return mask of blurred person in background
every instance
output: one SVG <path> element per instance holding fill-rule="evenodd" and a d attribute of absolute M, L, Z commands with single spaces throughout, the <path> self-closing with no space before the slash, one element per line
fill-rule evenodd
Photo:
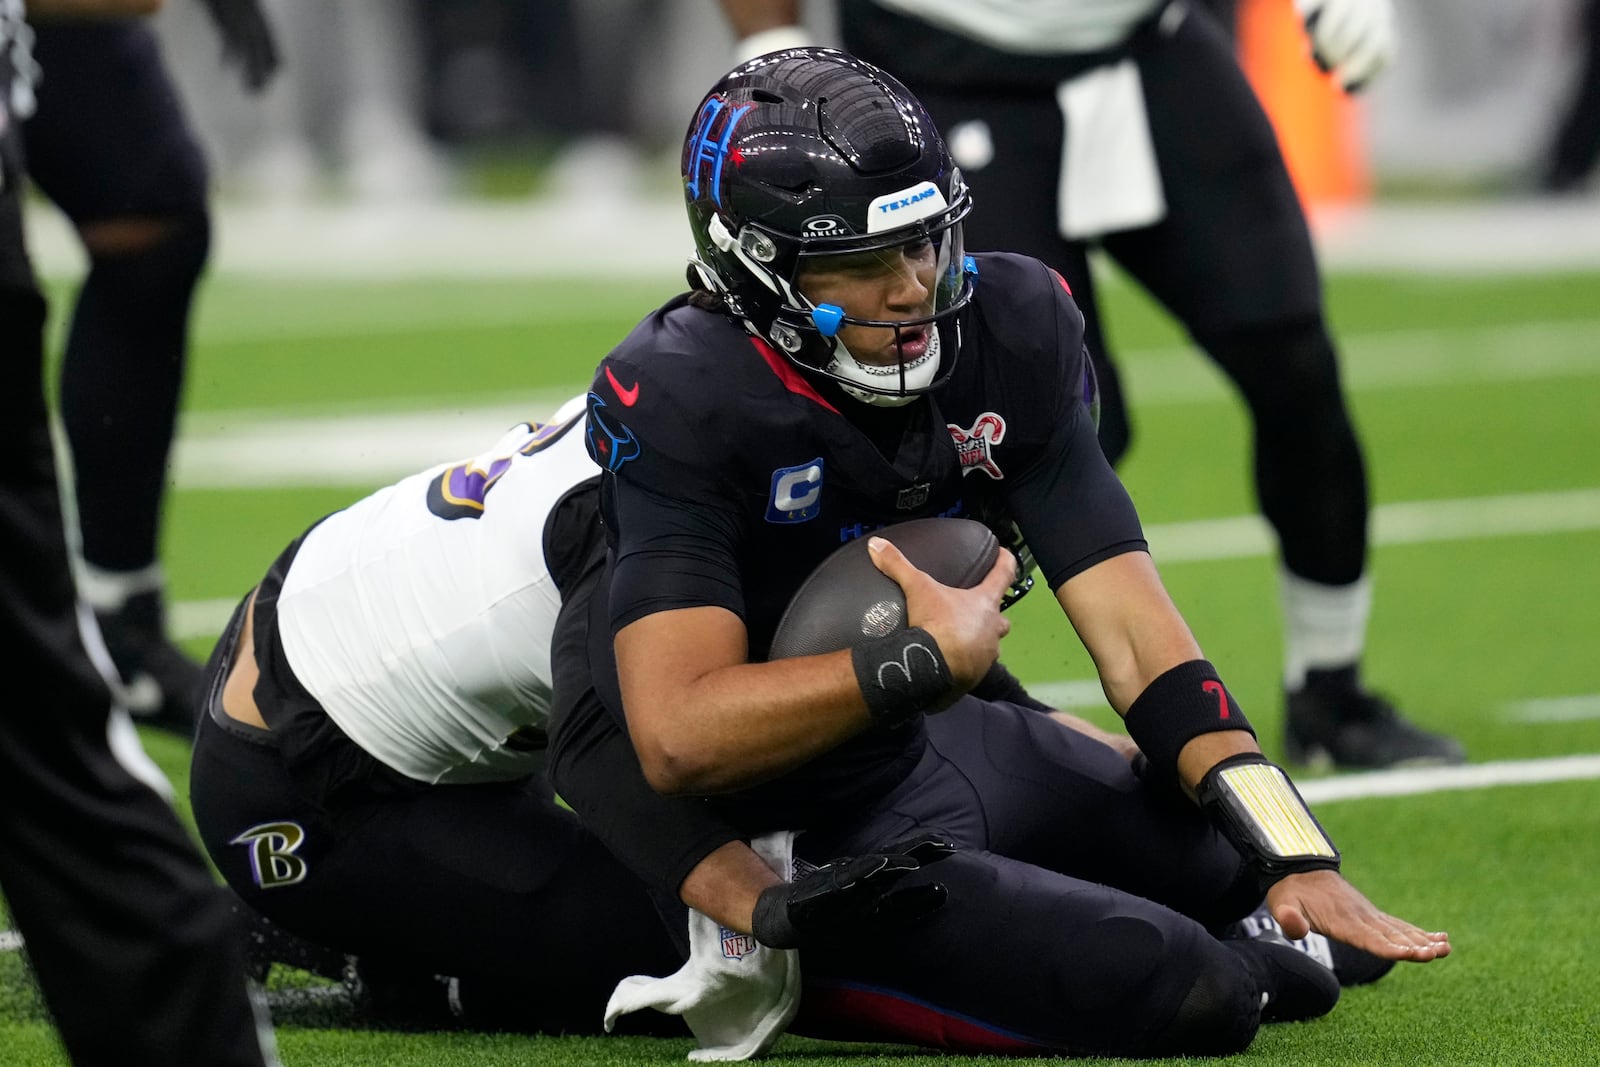
<path fill-rule="evenodd" d="M 1585 0 L 1579 18 L 1582 44 L 1581 71 L 1565 102 L 1555 137 L 1547 152 L 1538 181 L 1539 188 L 1548 193 L 1570 193 L 1582 189 L 1600 159 L 1600 0 Z"/>
<path fill-rule="evenodd" d="M 35 58 L 45 73 L 37 89 L 37 110 L 22 128 L 31 177 L 72 223 L 89 263 L 70 316 L 60 374 L 60 412 L 71 454 L 72 483 L 80 541 L 79 592 L 93 609 L 123 685 L 122 699 L 139 720 L 189 736 L 200 667 L 173 644 L 166 629 L 166 580 L 158 553 L 167 471 L 185 375 L 191 303 L 211 246 L 206 163 L 147 17 L 99 17 L 72 3 L 63 15 L 34 18 Z M 222 37 L 225 61 L 238 67 L 248 89 L 262 89 L 278 65 L 273 38 L 254 0 L 203 0 Z"/>
<path fill-rule="evenodd" d="M 1460 743 L 1407 721 L 1359 675 L 1373 590 L 1367 568 L 1370 500 L 1364 458 L 1344 397 L 1308 225 L 1269 122 L 1234 57 L 1232 40 L 1207 10 L 1185 0 L 1068 1 L 1029 6 L 957 0 L 839 0 L 839 24 L 845 48 L 901 78 L 931 111 L 977 199 L 1007 209 L 975 213 L 968 244 L 979 249 L 1004 248 L 1040 257 L 1064 275 L 1088 320 L 1086 337 L 1102 392 L 1101 445 L 1114 464 L 1126 454 L 1133 435 L 1120 377 L 1109 354 L 1088 253 L 1100 247 L 1162 303 L 1236 385 L 1253 418 L 1257 499 L 1279 540 L 1285 629 L 1286 753 L 1292 761 L 1368 767 L 1462 762 Z M 1297 0 L 1314 58 L 1348 91 L 1357 91 L 1386 65 L 1395 47 L 1391 0 Z M 810 40 L 797 26 L 798 0 L 722 0 L 742 59 Z"/>
<path fill-rule="evenodd" d="M 75 600 L 43 385 L 45 308 L 24 246 L 21 212 L 24 173 L 18 123 L 31 111 L 36 67 L 21 0 L 0 0 L 0 395 L 0 640 L 38 698 L 6 700 L 0 708 L 0 891 L 26 942 L 31 965 L 73 1064 L 204 1064 L 219 1067 L 263 1067 L 277 1063 L 264 1007 L 243 978 L 244 955 L 228 905 L 170 806 L 118 759 L 107 737 L 112 696 L 89 654 L 94 632 Z M 149 10 L 155 0 L 70 0 L 73 11 L 128 15 Z M 30 0 L 30 10 L 47 16 L 69 6 L 57 0 Z"/>
<path fill-rule="evenodd" d="M 244 192 L 268 202 L 312 199 L 326 190 L 375 203 L 429 200 L 446 191 L 449 170 L 426 135 L 422 120 L 422 44 L 416 4 L 410 0 L 346 3 L 262 0 L 295 76 L 279 80 L 262 99 L 263 122 L 237 170 Z"/>

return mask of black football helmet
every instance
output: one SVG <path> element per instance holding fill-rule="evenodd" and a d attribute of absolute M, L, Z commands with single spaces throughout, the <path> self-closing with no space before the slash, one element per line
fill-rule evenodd
<path fill-rule="evenodd" d="M 746 62 L 723 77 L 703 99 L 688 130 L 681 163 L 685 194 L 696 250 L 693 266 L 706 286 L 723 297 L 732 313 L 802 369 L 837 380 L 853 396 L 871 403 L 900 404 L 941 384 L 953 370 L 960 343 L 957 313 L 971 300 L 976 270 L 963 250 L 961 222 L 971 208 L 971 196 L 927 111 L 901 83 L 880 69 L 835 49 L 808 47 L 773 52 Z M 931 244 L 936 274 L 931 315 L 891 322 L 852 318 L 836 305 L 812 303 L 794 284 L 803 266 L 826 267 L 825 258 L 912 248 L 926 255 Z M 859 365 L 835 335 L 843 326 L 932 327 L 920 354 L 889 367 Z"/>

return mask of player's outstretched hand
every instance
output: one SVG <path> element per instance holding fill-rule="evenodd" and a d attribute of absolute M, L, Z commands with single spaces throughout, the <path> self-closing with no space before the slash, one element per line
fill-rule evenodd
<path fill-rule="evenodd" d="M 1275 883 L 1267 892 L 1267 901 L 1286 938 L 1297 941 L 1312 930 L 1385 959 L 1400 961 L 1426 962 L 1449 955 L 1451 948 L 1447 932 L 1430 932 L 1380 910 L 1335 870 L 1318 870 L 1288 876 Z"/>
<path fill-rule="evenodd" d="M 280 57 L 274 35 L 258 0 L 203 0 L 222 38 L 224 64 L 238 66 L 246 87 L 253 92 L 261 90 L 280 66 Z"/>
<path fill-rule="evenodd" d="M 1010 630 L 1009 620 L 1001 614 L 1000 603 L 1016 575 L 1016 558 L 1011 552 L 1001 551 L 989 573 L 978 585 L 964 589 L 943 585 L 913 565 L 897 547 L 883 537 L 872 537 L 867 544 L 874 565 L 903 589 L 907 607 L 907 624 L 927 630 L 936 639 L 957 690 L 964 693 L 980 682 L 999 655 L 999 642 Z"/>
<path fill-rule="evenodd" d="M 943 906 L 947 894 L 943 883 L 921 882 L 906 887 L 899 884 L 905 876 L 956 852 L 955 844 L 933 835 L 925 835 L 890 846 L 883 851 L 834 860 L 789 882 L 766 888 L 757 899 L 752 926 L 756 940 L 773 948 L 793 948 L 821 940 L 832 940 L 919 922 Z"/>

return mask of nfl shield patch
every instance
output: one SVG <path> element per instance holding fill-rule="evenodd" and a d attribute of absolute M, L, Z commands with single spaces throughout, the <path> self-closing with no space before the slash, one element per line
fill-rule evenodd
<path fill-rule="evenodd" d="M 740 960 L 752 954 L 759 948 L 759 944 L 752 935 L 742 934 L 725 927 L 720 927 L 720 934 L 723 956 L 729 959 Z"/>

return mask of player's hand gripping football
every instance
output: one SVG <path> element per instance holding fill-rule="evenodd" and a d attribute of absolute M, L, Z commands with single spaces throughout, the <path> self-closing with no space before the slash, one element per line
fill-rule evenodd
<path fill-rule="evenodd" d="M 1285 876 L 1268 890 L 1267 901 L 1286 938 L 1297 940 L 1314 930 L 1328 937 L 1388 960 L 1426 962 L 1449 955 L 1451 948 L 1447 932 L 1430 932 L 1380 910 L 1335 870 L 1318 870 Z"/>
<path fill-rule="evenodd" d="M 1393 57 L 1396 47 L 1395 17 L 1392 0 L 1296 0 L 1296 6 L 1305 24 L 1314 59 L 1323 70 L 1334 74 L 1346 92 L 1357 92 L 1386 67 Z"/>
<path fill-rule="evenodd" d="M 751 930 L 758 941 L 773 948 L 796 948 L 821 940 L 832 940 L 914 923 L 925 918 L 943 906 L 947 895 L 943 883 L 923 882 L 908 886 L 898 884 L 908 875 L 957 851 L 953 843 L 930 834 L 889 846 L 884 851 L 835 860 L 794 880 L 766 888 L 757 899 Z"/>
<path fill-rule="evenodd" d="M 958 693 L 965 693 L 979 682 L 999 656 L 999 642 L 1010 630 L 1010 621 L 1000 613 L 1001 601 L 1016 576 L 1015 555 L 1002 550 L 988 574 L 974 587 L 963 589 L 941 584 L 913 565 L 898 548 L 884 538 L 872 537 L 867 545 L 874 565 L 901 587 L 906 599 L 908 625 L 925 629 L 936 639 Z"/>

